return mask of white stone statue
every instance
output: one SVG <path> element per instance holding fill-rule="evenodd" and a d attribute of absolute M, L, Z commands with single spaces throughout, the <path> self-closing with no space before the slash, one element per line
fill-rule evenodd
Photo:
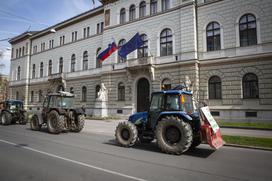
<path fill-rule="evenodd" d="M 185 82 L 186 90 L 189 91 L 191 90 L 192 84 L 190 79 L 189 76 L 186 75 L 185 78 Z"/>
<path fill-rule="evenodd" d="M 107 93 L 108 93 L 107 89 L 104 84 L 105 83 L 101 83 L 101 87 L 98 93 L 98 96 L 97 100 L 104 101 L 108 100 L 107 99 Z"/>

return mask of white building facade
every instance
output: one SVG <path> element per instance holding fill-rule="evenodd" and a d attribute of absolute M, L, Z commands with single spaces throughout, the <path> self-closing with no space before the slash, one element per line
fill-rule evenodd
<path fill-rule="evenodd" d="M 54 92 L 61 89 L 72 92 L 76 95 L 76 105 L 85 107 L 88 115 L 92 115 L 100 108 L 95 106 L 97 101 L 97 95 L 102 83 L 107 87 L 107 115 L 127 116 L 134 112 L 147 110 L 150 94 L 154 91 L 172 88 L 188 80 L 197 100 L 206 102 L 210 107 L 214 116 L 221 120 L 228 121 L 259 121 L 272 122 L 272 3 L 268 0 L 259 1 L 255 0 L 199 0 L 198 2 L 191 0 L 103 0 L 103 6 L 94 9 L 38 32 L 27 32 L 11 39 L 12 49 L 10 79 L 10 96 L 15 99 L 23 99 L 28 109 L 38 109 L 42 106 L 43 96 L 48 92 Z M 126 59 L 118 57 L 117 51 L 101 64 L 96 57 L 103 50 L 114 40 L 119 47 L 134 36 L 138 31 L 145 43 L 141 48 L 128 55 Z"/>

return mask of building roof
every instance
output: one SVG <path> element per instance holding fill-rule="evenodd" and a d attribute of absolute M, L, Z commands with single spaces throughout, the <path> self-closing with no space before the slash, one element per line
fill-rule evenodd
<path fill-rule="evenodd" d="M 28 38 L 33 39 L 35 39 L 48 34 L 52 32 L 51 31 L 52 29 L 57 30 L 59 30 L 68 26 L 72 24 L 74 24 L 80 21 L 82 21 L 91 17 L 95 16 L 104 12 L 104 8 L 103 5 L 98 7 L 87 11 L 73 17 L 56 24 L 44 29 L 40 31 L 27 31 L 21 34 L 10 39 L 9 42 L 10 44 L 14 44 L 18 42 L 22 41 Z"/>

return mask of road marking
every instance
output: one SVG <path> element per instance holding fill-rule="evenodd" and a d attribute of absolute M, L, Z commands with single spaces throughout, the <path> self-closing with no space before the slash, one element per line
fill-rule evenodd
<path fill-rule="evenodd" d="M 90 168 L 98 170 L 115 175 L 121 176 L 127 178 L 139 181 L 147 181 L 147 180 L 131 176 L 114 171 L 106 169 L 105 169 L 92 165 L 78 161 L 63 157 L 59 156 L 49 153 L 42 151 L 26 146 L 25 146 L 11 142 L 5 140 L 1 140 L 0 138 L 0 142 L 8 144 L 22 148 L 28 150 L 42 154 L 55 158 L 56 158 L 73 163 Z"/>

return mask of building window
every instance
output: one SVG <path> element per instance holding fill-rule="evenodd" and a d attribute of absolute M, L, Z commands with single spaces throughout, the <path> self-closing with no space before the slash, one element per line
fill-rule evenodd
<path fill-rule="evenodd" d="M 140 3 L 139 10 L 139 17 L 141 18 L 145 16 L 146 16 L 146 3 L 147 2 L 143 1 Z"/>
<path fill-rule="evenodd" d="M 254 15 L 250 14 L 246 14 L 240 18 L 239 25 L 240 44 L 241 47 L 253 45 L 256 45 L 257 43 L 257 36 L 256 23 L 256 19 Z"/>
<path fill-rule="evenodd" d="M 70 93 L 74 94 L 74 90 L 73 89 L 75 88 L 71 87 L 70 88 Z"/>
<path fill-rule="evenodd" d="M 43 95 L 42 94 L 42 90 L 39 90 L 38 101 L 38 102 L 42 102 Z"/>
<path fill-rule="evenodd" d="M 259 93 L 258 82 L 258 78 L 255 74 L 251 73 L 248 73 L 244 75 L 243 80 L 243 98 L 247 99 L 248 98 L 259 98 Z"/>
<path fill-rule="evenodd" d="M 215 22 L 210 22 L 212 23 L 209 23 L 206 29 L 207 45 L 207 51 L 221 50 L 219 49 L 221 49 L 220 34 L 220 27 L 219 23 Z"/>
<path fill-rule="evenodd" d="M 98 98 L 98 94 L 100 90 L 100 85 L 97 85 L 95 89 L 95 98 Z"/>
<path fill-rule="evenodd" d="M 142 39 L 144 43 L 138 50 L 138 58 L 148 57 L 148 41 L 147 36 L 146 34 L 142 34 L 141 36 L 141 40 Z"/>
<path fill-rule="evenodd" d="M 21 70 L 20 65 L 17 70 L 17 80 L 21 80 Z"/>
<path fill-rule="evenodd" d="M 65 36 L 64 35 L 60 37 L 60 46 L 65 44 Z"/>
<path fill-rule="evenodd" d="M 101 68 L 102 66 L 102 61 L 101 63 L 100 59 L 98 59 L 98 55 L 99 55 L 101 48 L 102 47 L 99 47 L 96 52 L 96 68 Z"/>
<path fill-rule="evenodd" d="M 150 3 L 150 15 L 156 14 L 157 12 L 157 0 L 151 0 Z"/>
<path fill-rule="evenodd" d="M 125 87 L 124 83 L 120 82 L 118 85 L 118 100 L 121 101 L 125 101 Z"/>
<path fill-rule="evenodd" d="M 49 60 L 48 73 L 48 75 L 52 75 L 52 60 Z"/>
<path fill-rule="evenodd" d="M 49 49 L 52 49 L 54 46 L 54 40 L 53 39 L 49 41 Z"/>
<path fill-rule="evenodd" d="M 122 8 L 120 11 L 120 24 L 124 24 L 126 21 L 126 12 L 125 8 Z"/>
<path fill-rule="evenodd" d="M 220 99 L 222 98 L 221 93 L 221 79 L 217 76 L 212 76 L 209 80 L 209 99 Z"/>
<path fill-rule="evenodd" d="M 170 9 L 170 0 L 162 0 L 162 11 L 166 11 L 166 10 Z"/>
<path fill-rule="evenodd" d="M 45 51 L 45 43 L 43 43 L 45 42 L 41 43 L 41 51 Z"/>
<path fill-rule="evenodd" d="M 16 91 L 16 100 L 20 99 L 19 98 L 19 93 L 20 92 Z"/>
<path fill-rule="evenodd" d="M 131 21 L 135 20 L 136 16 L 136 10 L 135 5 L 131 5 L 129 9 L 129 21 Z"/>
<path fill-rule="evenodd" d="M 160 37 L 160 56 L 164 56 L 171 55 L 173 54 L 172 37 L 172 32 L 169 28 L 165 29 L 161 32 Z"/>
<path fill-rule="evenodd" d="M 33 48 L 33 54 L 37 53 L 37 46 L 36 44 Z M 17 51 L 16 49 L 16 53 L 17 55 Z"/>
<path fill-rule="evenodd" d="M 59 62 L 59 73 L 63 73 L 63 57 L 60 57 Z"/>
<path fill-rule="evenodd" d="M 76 57 L 74 53 L 71 57 L 71 72 L 75 72 L 75 71 Z"/>
<path fill-rule="evenodd" d="M 171 80 L 167 78 L 166 78 L 162 81 L 161 90 L 170 90 L 171 88 Z"/>
<path fill-rule="evenodd" d="M 87 70 L 88 68 L 88 51 L 84 51 L 83 56 L 83 70 Z"/>
<path fill-rule="evenodd" d="M 84 30 L 83 37 L 86 38 L 90 36 L 90 27 L 88 27 L 84 28 Z"/>
<path fill-rule="evenodd" d="M 30 100 L 31 103 L 35 102 L 34 101 L 34 91 L 31 91 Z"/>
<path fill-rule="evenodd" d="M 84 85 L 82 88 L 82 102 L 86 102 L 87 100 L 87 89 Z"/>
<path fill-rule="evenodd" d="M 21 48 L 19 48 L 19 57 L 21 57 Z"/>
<path fill-rule="evenodd" d="M 25 47 L 23 45 L 22 52 L 22 56 L 24 56 L 25 52 Z"/>
<path fill-rule="evenodd" d="M 43 77 L 43 62 L 41 62 L 40 65 L 40 77 Z"/>
<path fill-rule="evenodd" d="M 118 49 L 120 49 L 126 42 L 126 40 L 125 39 L 121 39 L 118 44 Z M 127 59 L 128 58 L 123 58 L 118 55 L 118 63 L 122 63 L 126 61 Z"/>
<path fill-rule="evenodd" d="M 77 41 L 77 31 L 73 31 L 75 32 L 72 32 L 72 42 Z"/>
<path fill-rule="evenodd" d="M 36 69 L 36 67 L 34 63 L 32 66 L 32 79 L 35 79 Z"/>

